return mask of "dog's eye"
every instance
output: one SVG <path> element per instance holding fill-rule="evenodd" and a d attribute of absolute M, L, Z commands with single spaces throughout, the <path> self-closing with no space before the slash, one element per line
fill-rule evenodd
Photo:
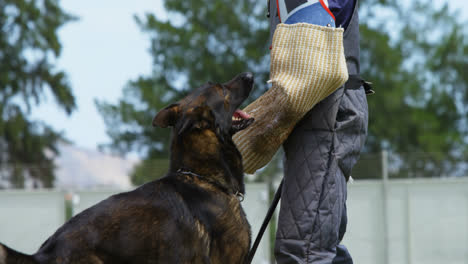
<path fill-rule="evenodd" d="M 224 99 L 224 109 L 225 111 L 229 111 L 230 105 L 230 98 L 229 94 L 225 96 Z"/>
<path fill-rule="evenodd" d="M 205 129 L 209 128 L 209 122 L 205 120 L 203 120 L 201 121 L 194 126 L 195 129 Z"/>

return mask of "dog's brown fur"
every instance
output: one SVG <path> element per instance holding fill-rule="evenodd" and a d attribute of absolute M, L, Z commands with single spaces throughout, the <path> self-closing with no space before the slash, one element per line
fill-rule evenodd
<path fill-rule="evenodd" d="M 173 126 L 170 170 L 164 178 L 146 184 L 133 191 L 112 196 L 72 218 L 55 232 L 40 248 L 38 252 L 31 256 L 20 253 L 0 244 L 0 264 L 29 263 L 173 263 L 244 263 L 251 241 L 250 228 L 237 195 L 244 193 L 243 172 L 241 156 L 232 140 L 232 134 L 248 126 L 254 120 L 246 119 L 235 125 L 231 118 L 236 109 L 247 97 L 252 87 L 253 79 L 251 73 L 242 74 L 225 84 L 205 84 L 180 101 L 160 111 L 153 121 L 153 125 L 164 127 Z"/>

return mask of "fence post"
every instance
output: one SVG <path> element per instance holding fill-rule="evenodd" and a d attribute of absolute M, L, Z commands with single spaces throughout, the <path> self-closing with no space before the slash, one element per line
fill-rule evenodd
<path fill-rule="evenodd" d="M 385 150 L 383 150 L 381 154 L 382 164 L 382 177 L 385 183 L 386 182 L 388 181 L 388 152 Z"/>
<path fill-rule="evenodd" d="M 382 174 L 382 204 L 383 226 L 383 252 L 384 264 L 390 263 L 389 256 L 389 236 L 388 205 L 388 152 L 384 149 L 381 154 Z"/>
<path fill-rule="evenodd" d="M 411 218 L 411 206 L 410 187 L 410 183 L 408 182 L 404 184 L 406 188 L 405 197 L 405 201 L 406 225 L 405 224 L 406 231 L 405 229 L 406 235 L 406 258 L 407 264 L 411 264 L 412 262 L 412 246 L 411 223 L 412 219 Z"/>
<path fill-rule="evenodd" d="M 65 220 L 64 222 L 68 221 L 73 215 L 73 193 L 69 191 L 67 191 L 64 196 L 65 215 Z"/>

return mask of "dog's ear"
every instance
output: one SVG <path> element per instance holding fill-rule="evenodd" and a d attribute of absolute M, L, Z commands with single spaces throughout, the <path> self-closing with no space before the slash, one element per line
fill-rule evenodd
<path fill-rule="evenodd" d="M 152 125 L 160 127 L 165 128 L 169 126 L 174 126 L 176 123 L 179 115 L 180 109 L 179 104 L 172 104 L 158 112 L 156 116 L 153 118 Z"/>

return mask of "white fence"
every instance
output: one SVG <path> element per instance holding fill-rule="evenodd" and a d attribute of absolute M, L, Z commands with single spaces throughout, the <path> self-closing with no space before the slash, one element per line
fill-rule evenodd
<path fill-rule="evenodd" d="M 468 264 L 468 178 L 457 179 L 403 180 L 356 182 L 348 187 L 348 210 L 349 218 L 348 231 L 345 236 L 344 244 L 348 247 L 356 263 L 361 264 Z"/>
<path fill-rule="evenodd" d="M 25 253 L 32 253 L 36 252 L 40 245 L 64 223 L 65 219 L 65 197 L 68 192 L 51 190 L 33 191 L 14 190 L 12 191 L 0 191 L 0 241 L 8 246 Z M 260 227 L 269 205 L 266 184 L 248 184 L 246 187 L 246 195 L 243 205 L 252 228 L 253 237 L 255 237 Z M 78 191 L 74 192 L 73 214 L 76 214 L 119 191 L 113 190 L 105 191 L 102 190 L 98 191 Z M 269 241 L 268 234 L 263 239 L 258 249 L 253 263 L 263 264 L 269 262 Z"/>
<path fill-rule="evenodd" d="M 355 264 L 468 264 L 468 178 L 450 179 L 371 181 L 357 181 L 349 185 L 348 202 L 349 225 L 343 243 L 350 249 Z M 57 191 L 1 191 L 0 196 L 0 241 L 12 247 L 28 253 L 36 251 L 40 244 L 58 228 L 64 221 L 65 216 L 64 201 L 65 192 Z M 254 239 L 268 208 L 266 184 L 248 184 L 246 199 L 243 204 L 252 227 Z M 74 207 L 75 214 L 116 192 L 117 191 L 80 191 L 75 193 L 79 199 Z M 256 255 L 255 263 L 268 263 L 269 245 L 268 231 Z"/>

